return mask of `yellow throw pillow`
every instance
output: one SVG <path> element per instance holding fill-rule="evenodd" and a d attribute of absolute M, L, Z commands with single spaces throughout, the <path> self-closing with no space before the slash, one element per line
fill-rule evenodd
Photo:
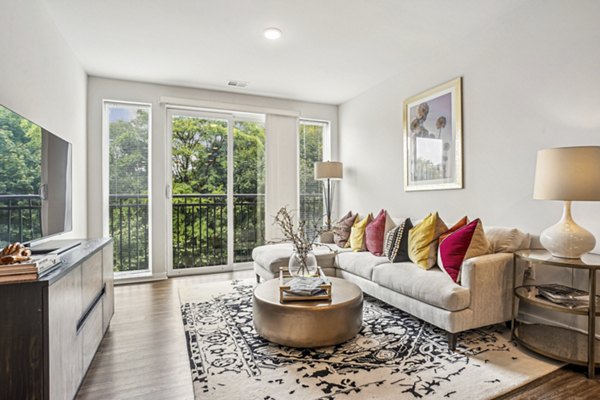
<path fill-rule="evenodd" d="M 364 219 L 360 220 L 357 219 L 354 225 L 352 226 L 349 241 L 352 251 L 357 252 L 366 250 L 366 236 L 365 234 L 367 225 L 373 220 L 373 216 L 370 212 Z"/>
<path fill-rule="evenodd" d="M 409 259 L 423 269 L 430 269 L 436 264 L 437 258 L 438 243 L 440 235 L 448 230 L 446 225 L 437 213 L 431 213 L 421 222 L 413 227 L 409 232 Z"/>

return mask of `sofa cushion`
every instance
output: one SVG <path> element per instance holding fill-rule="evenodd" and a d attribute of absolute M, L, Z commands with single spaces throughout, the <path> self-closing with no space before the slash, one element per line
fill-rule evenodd
<path fill-rule="evenodd" d="M 493 253 L 502 253 L 500 252 L 512 253 L 518 250 L 530 248 L 531 240 L 530 235 L 515 228 L 501 227 L 496 226 L 494 227 L 489 227 L 485 229 L 485 233 L 490 243 L 490 252 Z"/>
<path fill-rule="evenodd" d="M 455 282 L 460 283 L 461 269 L 464 260 L 481 255 L 487 254 L 490 248 L 490 244 L 485 235 L 480 219 L 476 219 L 467 225 L 459 229 L 445 238 L 445 240 L 440 242 L 438 254 L 438 266 Z"/>
<path fill-rule="evenodd" d="M 367 226 L 365 231 L 366 243 L 366 249 L 373 254 L 380 257 L 383 253 L 383 247 L 385 231 L 387 219 L 386 220 L 387 214 L 385 210 L 381 210 L 372 222 Z"/>
<path fill-rule="evenodd" d="M 337 221 L 333 225 L 332 229 L 334 237 L 334 242 L 337 246 L 344 247 L 350 247 L 348 242 L 350 235 L 351 229 L 354 224 L 358 214 L 354 214 L 350 211 Z"/>
<path fill-rule="evenodd" d="M 470 303 L 470 290 L 459 285 L 454 282 L 443 272 L 437 267 L 425 270 L 410 262 L 403 262 L 376 266 L 373 270 L 372 280 L 376 283 L 382 286 L 394 291 L 431 305 L 450 311 L 458 311 L 469 307 Z"/>
<path fill-rule="evenodd" d="M 289 258 L 293 250 L 291 243 L 280 243 L 261 246 L 254 248 L 252 252 L 252 257 L 254 261 L 262 267 L 274 273 L 279 273 L 280 267 L 288 268 Z M 317 259 L 317 264 L 322 268 L 331 268 L 335 267 L 335 253 L 326 247 L 316 245 L 313 251 Z M 349 251 L 349 249 L 342 249 L 334 245 L 329 245 L 333 250 L 342 251 Z"/>
<path fill-rule="evenodd" d="M 366 250 L 366 227 L 372 222 L 373 218 L 372 212 L 360 221 L 357 217 L 356 221 L 352 227 L 350 236 L 349 241 L 352 251 L 357 252 Z"/>
<path fill-rule="evenodd" d="M 393 228 L 386 236 L 384 247 L 384 255 L 392 262 L 398 262 L 409 261 L 408 250 L 408 232 L 413 226 L 409 217 Z"/>
<path fill-rule="evenodd" d="M 438 243 L 440 235 L 449 229 L 439 216 L 437 212 L 428 215 L 422 222 L 415 225 L 409 232 L 409 259 L 419 266 L 424 269 L 432 268 L 437 263 L 437 257 Z"/>
<path fill-rule="evenodd" d="M 339 254 L 337 258 L 338 260 L 338 268 L 359 276 L 371 281 L 373 268 L 384 263 L 389 263 L 389 260 L 385 257 L 376 256 L 369 252 L 345 252 Z"/>
<path fill-rule="evenodd" d="M 466 215 L 462 218 L 450 228 L 445 232 L 440 235 L 439 242 L 441 244 L 445 238 L 446 238 L 461 228 L 465 226 L 469 223 L 468 217 Z"/>

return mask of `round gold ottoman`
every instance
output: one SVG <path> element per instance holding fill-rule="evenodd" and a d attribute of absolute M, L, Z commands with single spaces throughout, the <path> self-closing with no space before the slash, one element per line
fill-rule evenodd
<path fill-rule="evenodd" d="M 363 295 L 361 290 L 357 285 L 339 278 L 329 278 L 332 283 L 332 301 L 300 301 L 280 303 L 279 298 L 279 279 L 273 279 L 260 284 L 255 288 L 253 298 L 253 320 L 255 328 L 258 334 L 271 342 L 292 347 L 307 348 L 322 347 L 342 343 L 356 336 L 362 325 L 362 317 Z"/>

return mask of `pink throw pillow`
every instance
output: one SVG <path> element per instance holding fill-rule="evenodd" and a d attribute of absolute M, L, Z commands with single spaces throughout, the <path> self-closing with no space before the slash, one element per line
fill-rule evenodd
<path fill-rule="evenodd" d="M 368 251 L 377 256 L 382 256 L 384 249 L 384 241 L 386 222 L 386 214 L 385 210 L 381 210 L 377 216 L 366 228 L 366 247 Z"/>
<path fill-rule="evenodd" d="M 446 237 L 439 245 L 438 256 L 438 263 L 441 269 L 455 282 L 459 283 L 461 268 L 464 260 L 489 253 L 489 242 L 486 238 L 480 218 L 475 220 Z"/>

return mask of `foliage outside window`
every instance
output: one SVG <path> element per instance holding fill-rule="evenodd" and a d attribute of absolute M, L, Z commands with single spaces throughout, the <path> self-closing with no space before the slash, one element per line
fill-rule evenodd
<path fill-rule="evenodd" d="M 40 127 L 0 105 L 0 222 L 0 248 L 11 242 L 25 242 L 41 236 L 41 200 L 39 195 L 41 179 L 41 140 L 42 135 Z"/>
<path fill-rule="evenodd" d="M 255 121 L 233 120 L 233 165 L 228 165 L 227 148 L 229 129 L 227 119 L 207 118 L 183 115 L 174 115 L 171 123 L 172 139 L 173 225 L 173 268 L 178 269 L 228 264 L 227 168 L 233 168 L 233 216 L 234 262 L 250 261 L 252 248 L 264 243 L 265 143 L 264 123 Z"/>
<path fill-rule="evenodd" d="M 318 181 L 314 179 L 314 164 L 315 162 L 324 160 L 324 146 L 329 134 L 329 124 L 324 122 L 301 120 L 299 134 L 299 195 L 300 219 L 307 221 L 307 226 L 312 227 L 322 226 L 324 214 L 324 206 L 322 186 L 322 182 Z"/>
<path fill-rule="evenodd" d="M 117 272 L 146 270 L 150 269 L 149 244 L 149 200 L 148 196 L 149 168 L 149 126 L 150 106 L 107 102 L 105 106 L 105 120 L 108 125 L 109 145 L 109 231 L 114 240 L 114 268 Z"/>

